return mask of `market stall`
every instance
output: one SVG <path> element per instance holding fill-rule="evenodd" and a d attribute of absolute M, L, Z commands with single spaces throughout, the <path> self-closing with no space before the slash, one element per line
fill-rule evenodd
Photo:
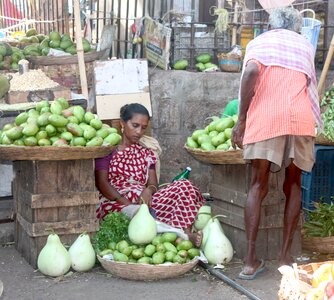
<path fill-rule="evenodd" d="M 107 124 L 102 129 L 102 122 L 94 117 L 92 113 L 86 113 L 82 106 L 73 103 L 62 100 L 54 100 L 50 105 L 47 100 L 31 104 L 33 108 L 27 109 L 27 104 L 24 111 L 6 111 L 7 117 L 10 115 L 14 116 L 14 121 L 5 124 L 2 128 L 0 152 L 0 160 L 13 161 L 14 176 L 13 189 L 15 220 L 15 240 L 17 249 L 30 264 L 36 267 L 37 257 L 43 246 L 48 235 L 53 231 L 58 233 L 65 243 L 72 243 L 78 235 L 84 232 L 92 234 L 98 229 L 95 212 L 98 201 L 98 194 L 96 190 L 94 176 L 94 158 L 107 155 L 113 149 L 113 145 L 103 140 L 110 135 L 118 136 L 116 129 L 111 129 Z M 78 136 L 81 131 L 82 135 L 85 131 L 77 124 L 69 122 L 61 113 L 65 114 L 66 109 L 73 122 L 76 115 L 83 123 L 87 132 L 88 126 L 93 134 Z M 70 137 L 80 143 L 72 146 L 67 145 Z M 43 108 L 48 108 L 52 112 L 41 112 Z M 89 145 L 89 141 L 96 144 Z M 51 139 L 54 145 L 51 147 Z M 54 146 L 58 143 L 58 147 Z"/>

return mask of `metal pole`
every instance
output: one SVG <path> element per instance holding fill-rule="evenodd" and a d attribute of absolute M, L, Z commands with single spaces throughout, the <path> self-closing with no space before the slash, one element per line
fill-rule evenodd
<path fill-rule="evenodd" d="M 200 261 L 199 264 L 210 273 L 214 276 L 218 278 L 240 292 L 248 297 L 249 299 L 254 300 L 261 300 L 261 299 L 251 292 L 242 286 L 238 284 L 233 280 L 224 274 L 220 271 L 216 269 L 215 269 L 208 264 L 204 263 Z"/>

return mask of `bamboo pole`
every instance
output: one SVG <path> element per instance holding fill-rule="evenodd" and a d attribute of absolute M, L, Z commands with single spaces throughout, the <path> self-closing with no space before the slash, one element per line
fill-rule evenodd
<path fill-rule="evenodd" d="M 80 5 L 79 0 L 74 0 L 74 7 L 75 27 L 75 31 L 77 50 L 78 62 L 80 77 L 81 86 L 82 94 L 86 97 L 87 101 L 87 111 L 90 111 L 89 100 L 88 88 L 87 83 L 87 79 L 85 67 L 84 56 L 84 52 L 82 42 L 81 18 L 80 15 Z"/>
<path fill-rule="evenodd" d="M 234 9 L 233 21 L 232 38 L 231 46 L 233 46 L 237 44 L 237 30 L 238 14 L 238 10 L 239 6 L 238 1 L 236 1 Z"/>
<path fill-rule="evenodd" d="M 334 34 L 333 36 L 330 45 L 329 50 L 327 54 L 325 62 L 318 85 L 318 92 L 319 96 L 321 95 L 325 82 L 325 80 L 327 76 L 328 70 L 330 66 L 334 52 Z"/>

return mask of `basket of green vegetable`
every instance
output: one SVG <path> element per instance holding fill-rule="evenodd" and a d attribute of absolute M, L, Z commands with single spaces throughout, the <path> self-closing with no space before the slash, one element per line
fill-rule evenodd
<path fill-rule="evenodd" d="M 315 139 L 316 144 L 325 145 L 334 145 L 334 87 L 333 87 L 326 92 L 321 100 L 320 105 L 322 113 L 321 115 L 324 125 L 323 131 L 319 133 L 316 137 L 316 141 Z"/>
<path fill-rule="evenodd" d="M 155 280 L 175 277 L 183 274 L 190 270 L 197 264 L 200 254 L 200 250 L 194 247 L 191 241 L 179 237 L 176 232 L 165 232 L 157 234 L 157 224 L 150 214 L 147 205 L 142 204 L 139 210 L 131 220 L 124 214 L 116 212 L 109 213 L 101 223 L 99 229 L 93 239 L 93 245 L 97 253 L 97 257 L 104 269 L 114 275 L 123 278 L 133 280 Z"/>
<path fill-rule="evenodd" d="M 315 210 L 308 212 L 308 218 L 304 225 L 302 236 L 302 244 L 303 248 L 310 251 L 322 253 L 327 254 L 334 254 L 334 204 L 330 203 L 315 203 Z"/>
<path fill-rule="evenodd" d="M 142 281 L 149 280 L 157 280 L 177 277 L 182 275 L 194 268 L 198 262 L 197 257 L 184 264 L 174 263 L 168 262 L 170 263 L 159 264 L 155 265 L 146 263 L 144 265 L 143 263 L 119 262 L 111 260 L 104 259 L 99 256 L 98 255 L 98 259 L 105 270 L 114 275 L 121 278 L 132 280 Z"/>

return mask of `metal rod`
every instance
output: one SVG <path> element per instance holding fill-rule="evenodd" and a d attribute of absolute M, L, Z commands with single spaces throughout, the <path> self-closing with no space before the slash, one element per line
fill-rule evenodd
<path fill-rule="evenodd" d="M 98 0 L 97 3 L 97 20 L 96 25 L 97 23 L 96 28 L 96 35 L 98 38 L 99 34 L 99 22 L 98 18 L 99 20 L 100 6 L 100 1 Z"/>
<path fill-rule="evenodd" d="M 7 3 L 9 4 L 9 12 L 11 18 L 13 15 L 13 6 L 11 2 Z M 14 25 L 16 21 L 10 21 L 12 26 L 13 25 Z"/>
<path fill-rule="evenodd" d="M 102 24 L 106 25 L 106 6 L 107 2 L 108 1 L 104 0 L 104 23 Z"/>
<path fill-rule="evenodd" d="M 46 20 L 47 18 L 47 10 L 48 10 L 46 6 L 46 4 L 44 1 L 43 6 L 43 16 L 42 20 Z M 50 32 L 48 28 L 48 24 L 46 23 L 44 23 L 44 33 L 45 31 L 48 35 Z"/>
<path fill-rule="evenodd" d="M 29 3 L 31 2 L 27 1 L 26 4 L 27 2 L 27 15 L 28 19 L 32 19 L 31 18 L 29 7 Z"/>
<path fill-rule="evenodd" d="M 45 8 L 46 8 L 46 10 L 47 20 L 50 21 L 51 13 L 49 8 L 50 6 L 50 0 L 48 0 L 48 2 Z M 48 31 L 50 34 L 51 30 L 51 26 L 50 22 L 47 22 Z"/>
<path fill-rule="evenodd" d="M 151 12 L 151 0 L 148 0 L 148 5 L 147 10 L 150 17 L 152 17 Z"/>
<path fill-rule="evenodd" d="M 201 261 L 198 263 L 210 273 L 214 276 L 218 278 L 240 292 L 248 297 L 249 299 L 254 300 L 261 300 L 261 299 L 251 292 L 242 286 L 237 283 L 233 280 L 218 270 L 213 268 L 209 265 Z"/>
<path fill-rule="evenodd" d="M 3 5 L 3 1 L 0 1 L 0 15 L 4 16 L 5 15 L 4 12 Z M 5 28 L 3 21 L 5 19 L 2 19 L 1 18 L 0 23 L 1 28 Z"/>
<path fill-rule="evenodd" d="M 152 8 L 152 18 L 156 17 L 155 16 L 155 2 L 157 2 L 153 0 L 152 3 L 153 1 Z"/>
<path fill-rule="evenodd" d="M 121 21 L 119 18 L 117 21 L 117 51 L 116 49 L 117 53 L 117 57 L 120 58 L 120 43 L 121 27 Z M 118 3 L 118 17 L 122 16 L 121 15 L 121 0 L 119 0 Z"/>
<path fill-rule="evenodd" d="M 128 29 L 129 21 L 129 0 L 127 0 L 126 15 L 125 33 L 125 38 L 126 42 L 128 40 L 129 34 L 129 27 Z M 125 44 L 125 58 L 127 58 L 128 46 L 128 42 L 127 42 Z"/>
<path fill-rule="evenodd" d="M 56 26 L 56 30 L 59 32 L 60 32 L 60 28 L 58 18 L 59 20 L 59 13 L 58 8 L 59 10 L 58 1 L 56 1 L 56 13 L 54 17 L 54 21 L 55 19 L 57 20 L 55 24 L 53 25 Z M 61 32 L 62 34 L 65 32 Z"/>
<path fill-rule="evenodd" d="M 90 0 L 89 5 L 90 10 L 90 14 L 92 15 L 93 7 L 93 0 Z M 93 20 L 94 19 L 90 18 L 90 27 L 93 28 Z M 97 41 L 97 36 L 96 38 L 96 43 Z"/>
<path fill-rule="evenodd" d="M 49 14 L 49 19 L 55 20 L 54 16 L 55 12 L 54 2 L 55 1 L 51 0 L 52 11 L 49 12 L 50 16 Z M 50 25 L 50 30 L 52 30 L 52 32 L 55 28 L 55 24 L 53 23 L 49 23 Z"/>
<path fill-rule="evenodd" d="M 145 16 L 146 12 L 146 0 L 143 0 L 143 16 Z"/>
<path fill-rule="evenodd" d="M 38 17 L 35 19 L 39 20 L 40 20 L 40 18 L 41 4 L 40 0 L 38 0 L 38 9 L 36 9 L 36 13 Z M 42 34 L 42 27 L 41 23 L 38 23 L 36 27 L 38 27 L 38 29 L 36 28 L 40 34 L 41 32 Z"/>
<path fill-rule="evenodd" d="M 135 0 L 134 16 L 136 19 L 137 15 L 138 1 L 139 0 Z"/>

